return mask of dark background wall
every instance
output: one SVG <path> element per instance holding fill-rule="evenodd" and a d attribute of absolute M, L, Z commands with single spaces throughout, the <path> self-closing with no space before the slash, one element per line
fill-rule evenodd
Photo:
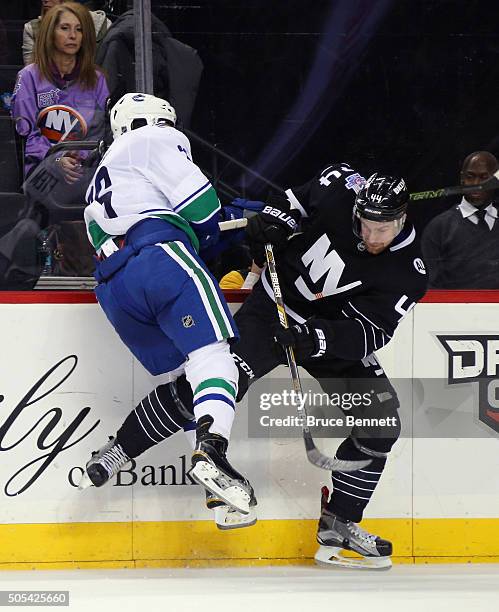
<path fill-rule="evenodd" d="M 498 34 L 499 2 L 484 0 L 235 0 L 204 2 L 177 1 L 170 3 L 152 0 L 153 10 L 181 40 L 197 48 L 206 66 L 194 117 L 194 129 L 226 151 L 283 186 L 303 183 L 322 166 L 333 161 L 350 161 L 366 173 L 379 168 L 404 175 L 413 191 L 456 184 L 462 159 L 473 150 L 486 149 L 499 154 L 497 103 L 499 89 Z M 412 209 L 418 225 L 452 204 L 453 200 L 415 204 Z M 240 182 L 239 172 L 228 167 L 226 173 L 231 182 Z M 253 195 L 260 195 L 261 186 L 255 183 Z"/>
<path fill-rule="evenodd" d="M 404 175 L 413 191 L 456 184 L 462 159 L 472 150 L 485 149 L 499 155 L 499 131 L 496 117 L 499 88 L 498 36 L 499 4 L 496 0 L 211 0 L 151 0 L 153 12 L 169 27 L 175 37 L 197 49 L 205 66 L 191 129 L 221 149 L 278 184 L 288 186 L 303 183 L 323 166 L 334 161 L 349 161 L 365 174 L 377 169 Z M 26 20 L 38 14 L 38 0 L 3 0 L 0 15 L 7 25 L 10 49 L 9 63 L 15 64 L 20 53 L 20 37 L 13 20 Z M 265 189 L 232 165 L 221 165 L 223 178 L 238 188 L 246 187 L 250 195 L 263 198 Z M 453 200 L 413 204 L 413 215 L 419 225 L 452 204 Z M 199 162 L 210 164 L 209 155 L 194 148 Z M 114 1 L 116 11 L 126 10 L 126 2 Z"/>

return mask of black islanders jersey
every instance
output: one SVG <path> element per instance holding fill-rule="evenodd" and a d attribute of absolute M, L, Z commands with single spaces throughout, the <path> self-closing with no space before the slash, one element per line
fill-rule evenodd
<path fill-rule="evenodd" d="M 285 249 L 276 254 L 277 270 L 287 312 L 295 321 L 302 322 L 311 318 L 322 320 L 331 332 L 332 344 L 329 350 L 339 358 L 356 360 L 364 358 L 385 345 L 391 338 L 399 322 L 426 293 L 427 276 L 415 230 L 408 220 L 400 233 L 386 250 L 376 256 L 368 253 L 362 240 L 354 234 L 352 213 L 356 194 L 365 182 L 364 178 L 347 164 L 335 164 L 328 167 L 306 184 L 285 191 L 292 208 L 299 210 L 302 216 L 301 231 L 291 237 Z M 263 285 L 268 295 L 274 299 L 267 270 L 262 278 Z"/>

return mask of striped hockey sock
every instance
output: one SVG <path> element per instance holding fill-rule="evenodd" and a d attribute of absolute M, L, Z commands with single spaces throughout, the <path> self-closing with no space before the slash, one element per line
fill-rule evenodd
<path fill-rule="evenodd" d="M 339 458 L 356 460 L 370 458 L 372 462 L 364 468 L 353 472 L 332 472 L 333 491 L 327 507 L 332 513 L 356 523 L 362 520 L 363 512 L 370 500 L 382 475 L 386 462 L 386 457 L 370 457 L 355 447 L 351 438 L 347 438 L 340 446 L 335 454 Z"/>
<path fill-rule="evenodd" d="M 222 378 L 209 378 L 200 383 L 194 390 L 194 414 L 197 422 L 203 415 L 211 415 L 214 421 L 209 430 L 221 435 L 228 440 L 229 439 L 235 411 L 235 401 L 237 390 L 234 384 Z"/>

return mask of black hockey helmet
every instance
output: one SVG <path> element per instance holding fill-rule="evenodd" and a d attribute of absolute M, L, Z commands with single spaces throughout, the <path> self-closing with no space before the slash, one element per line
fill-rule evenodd
<path fill-rule="evenodd" d="M 409 199 L 409 194 L 404 179 L 396 177 L 375 173 L 369 177 L 364 186 L 359 191 L 356 196 L 353 212 L 354 230 L 357 235 L 360 235 L 360 219 L 363 218 L 375 221 L 392 221 L 400 219 L 406 212 Z"/>

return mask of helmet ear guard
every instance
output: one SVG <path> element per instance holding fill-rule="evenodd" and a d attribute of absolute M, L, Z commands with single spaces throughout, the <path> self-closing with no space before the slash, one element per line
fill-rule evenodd
<path fill-rule="evenodd" d="M 138 93 L 127 93 L 118 100 L 111 109 L 109 114 L 111 128 L 114 139 L 118 138 L 122 134 L 147 125 L 158 125 L 165 123 L 175 126 L 177 119 L 175 110 L 168 101 L 156 97 L 148 94 Z"/>

